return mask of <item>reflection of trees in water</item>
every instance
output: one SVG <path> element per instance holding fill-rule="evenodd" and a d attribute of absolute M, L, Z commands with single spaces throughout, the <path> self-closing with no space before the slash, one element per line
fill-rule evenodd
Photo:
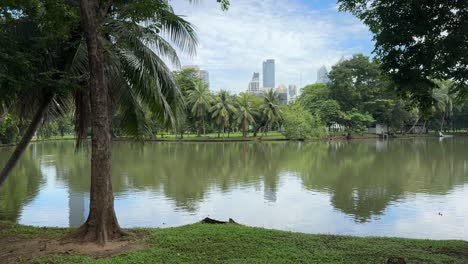
<path fill-rule="evenodd" d="M 463 153 L 464 144 L 457 144 L 453 141 L 448 141 L 440 144 L 432 139 L 419 139 L 417 140 L 409 140 L 393 141 L 386 145 L 378 144 L 374 142 L 362 142 L 340 143 L 340 147 L 328 147 L 326 154 L 320 154 L 314 151 L 313 161 L 305 162 L 301 165 L 295 165 L 300 171 L 306 188 L 330 192 L 332 196 L 331 201 L 334 207 L 346 213 L 354 216 L 357 221 L 363 222 L 368 220 L 374 215 L 380 215 L 390 202 L 402 197 L 407 193 L 447 193 L 456 185 L 464 184 L 463 156 L 457 154 Z"/>
<path fill-rule="evenodd" d="M 300 177 L 306 189 L 330 193 L 332 206 L 362 222 L 367 221 L 373 216 L 380 215 L 392 200 L 402 198 L 405 194 L 421 192 L 434 193 L 448 193 L 455 185 L 464 184 L 463 155 L 466 144 L 462 139 L 445 141 L 440 143 L 432 139 L 411 140 L 393 141 L 389 143 L 365 141 L 359 142 L 301 143 L 297 142 L 281 143 L 149 143 L 144 145 L 136 143 L 116 143 L 113 147 L 113 183 L 116 196 L 130 190 L 160 192 L 166 197 L 174 201 L 177 207 L 182 210 L 195 211 L 198 205 L 213 188 L 226 193 L 236 186 L 253 186 L 258 189 L 263 187 L 264 199 L 275 203 L 281 172 L 293 172 Z M 53 154 L 58 179 L 68 182 L 70 197 L 69 205 L 83 211 L 82 201 L 89 189 L 89 154 L 85 151 L 74 152 L 73 142 L 52 142 L 37 144 L 37 156 Z M 24 158 L 18 165 L 17 176 L 11 177 L 0 194 L 0 214 L 10 213 L 9 219 L 15 220 L 25 197 L 32 197 L 37 191 L 41 177 L 38 164 L 34 163 L 31 152 L 27 152 Z"/>
<path fill-rule="evenodd" d="M 36 149 L 32 146 L 25 151 L 17 165 L 9 177 L 0 190 L 0 220 L 18 221 L 20 210 L 25 203 L 29 201 L 37 194 L 41 180 L 41 174 L 39 166 L 39 162 L 35 159 L 35 155 Z M 11 153 L 13 149 L 9 148 L 0 148 L 0 161 L 6 161 Z"/>

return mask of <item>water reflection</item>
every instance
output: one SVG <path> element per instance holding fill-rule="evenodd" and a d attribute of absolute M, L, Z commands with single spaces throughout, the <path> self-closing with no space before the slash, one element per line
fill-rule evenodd
<path fill-rule="evenodd" d="M 174 226 L 194 222 L 206 216 L 225 218 L 231 217 L 245 224 L 306 232 L 364 235 L 394 235 L 410 237 L 445 238 L 468 238 L 467 222 L 468 206 L 463 202 L 467 192 L 467 158 L 464 154 L 468 141 L 463 138 L 452 138 L 440 142 L 436 139 L 349 142 L 287 143 L 150 143 L 145 145 L 133 143 L 116 143 L 113 147 L 113 179 L 117 213 L 123 226 Z M 72 141 L 38 143 L 30 146 L 0 193 L 0 218 L 35 225 L 76 226 L 83 222 L 88 211 L 89 168 L 89 153 L 85 151 L 75 152 Z M 11 149 L 2 148 L 0 152 L 0 160 L 5 161 Z M 443 211 L 445 217 L 437 217 L 439 211 Z M 428 225 L 439 230 L 429 232 Z"/>

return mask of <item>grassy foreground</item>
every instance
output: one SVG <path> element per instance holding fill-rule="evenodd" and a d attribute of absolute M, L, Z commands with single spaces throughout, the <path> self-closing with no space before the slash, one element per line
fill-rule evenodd
<path fill-rule="evenodd" d="M 190 225 L 175 228 L 155 229 L 136 229 L 130 230 L 136 234 L 133 239 L 144 241 L 145 246 L 137 250 L 100 258 L 78 255 L 73 253 L 45 255 L 28 259 L 27 263 L 387 263 L 388 257 L 403 257 L 407 263 L 468 263 L 468 242 L 460 241 L 437 241 L 394 238 L 363 238 L 327 235 L 313 235 L 255 228 L 235 224 L 215 225 L 197 223 Z M 9 223 L 0 222 L 0 241 L 4 242 L 21 240 L 48 239 L 58 239 L 67 233 L 70 229 L 28 227 Z M 7 254 L 15 254 L 11 251 L 6 253 L 0 251 L 0 264 Z"/>

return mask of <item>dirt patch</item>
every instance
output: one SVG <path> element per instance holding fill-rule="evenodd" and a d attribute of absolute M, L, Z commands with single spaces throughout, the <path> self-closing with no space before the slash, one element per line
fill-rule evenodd
<path fill-rule="evenodd" d="M 144 240 L 136 240 L 130 236 L 124 240 L 120 240 L 108 242 L 105 246 L 101 246 L 94 243 L 84 243 L 67 241 L 56 239 L 40 238 L 26 239 L 28 238 L 6 237 L 1 237 L 2 245 L 0 248 L 0 263 L 32 263 L 39 257 L 45 257 L 51 255 L 84 255 L 97 258 L 104 258 L 122 254 L 131 251 L 140 250 L 146 248 L 146 244 Z"/>

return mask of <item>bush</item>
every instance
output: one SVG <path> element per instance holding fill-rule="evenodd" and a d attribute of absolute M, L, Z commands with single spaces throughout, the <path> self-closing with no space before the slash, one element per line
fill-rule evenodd
<path fill-rule="evenodd" d="M 7 144 L 16 143 L 19 137 L 19 131 L 17 125 L 16 119 L 14 119 L 11 115 L 7 115 L 4 119 L 0 125 L 0 144 Z"/>
<path fill-rule="evenodd" d="M 356 110 L 357 109 L 353 109 L 350 111 L 342 113 L 342 120 L 346 125 L 348 133 L 364 134 L 367 130 L 367 129 L 371 124 L 375 122 L 374 118 L 370 115 L 367 113 L 361 113 Z"/>
<path fill-rule="evenodd" d="M 326 136 L 327 132 L 326 128 L 321 121 L 318 115 L 313 115 L 302 107 L 299 103 L 290 105 L 286 106 L 283 110 L 283 123 L 284 129 L 283 133 L 286 138 L 291 139 L 301 139 L 318 138 Z"/>

